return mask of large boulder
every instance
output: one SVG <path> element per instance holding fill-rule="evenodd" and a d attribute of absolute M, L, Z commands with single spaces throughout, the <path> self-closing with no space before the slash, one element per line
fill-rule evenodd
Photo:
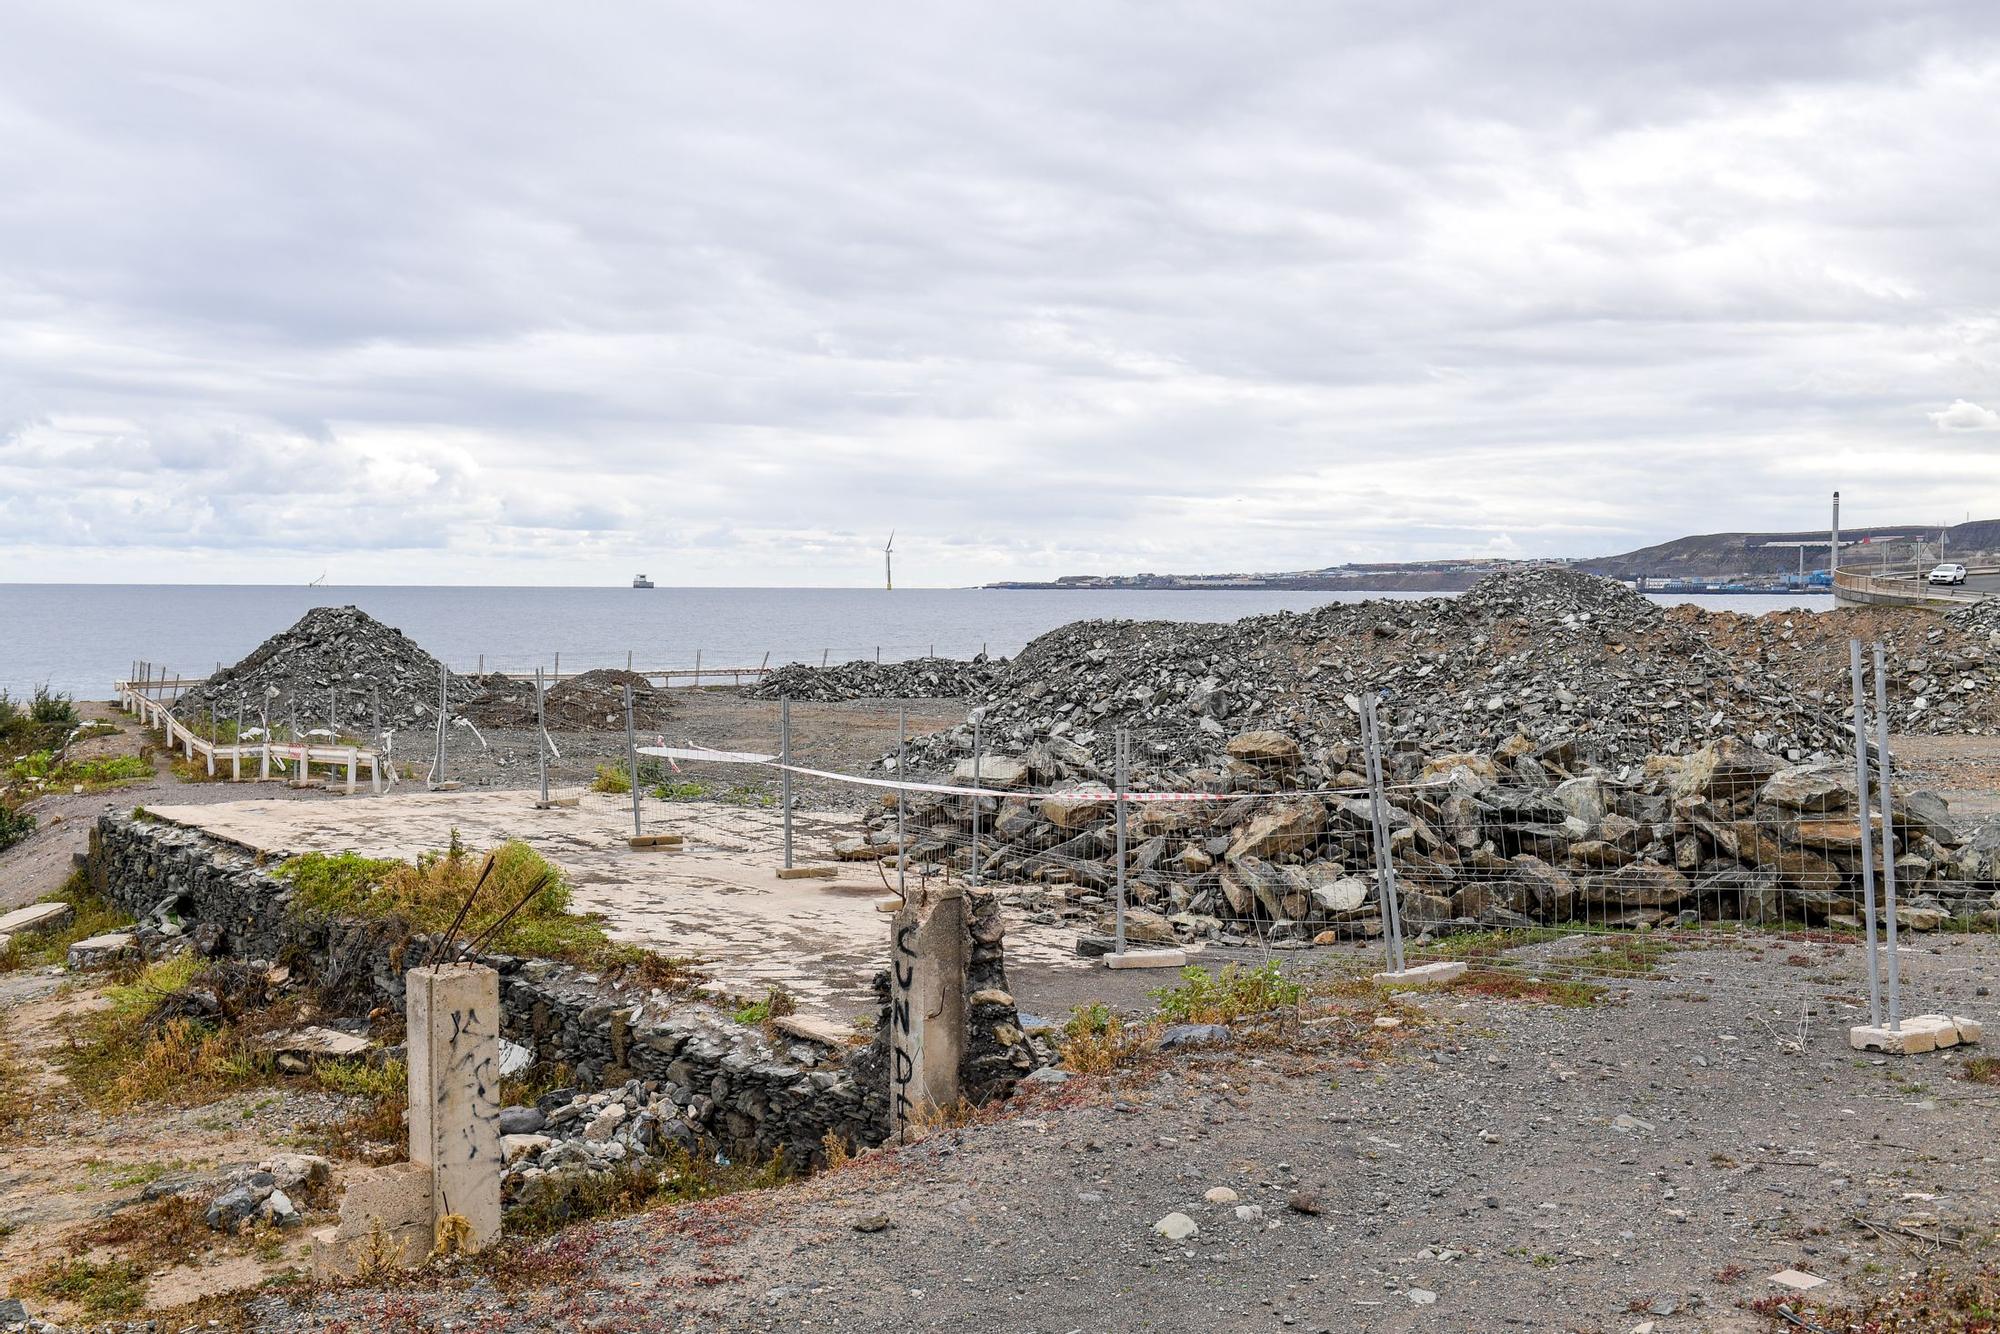
<path fill-rule="evenodd" d="M 1779 770 L 1763 783 L 1758 792 L 1758 803 L 1788 811 L 1816 813 L 1849 809 L 1853 804 L 1852 780 L 1843 783 L 1839 773 L 1825 766 L 1795 766 Z"/>
<path fill-rule="evenodd" d="M 1301 748 L 1295 739 L 1281 732 L 1266 730 L 1243 732 L 1227 742 L 1226 752 L 1230 759 L 1265 769 L 1285 769 L 1297 767 L 1303 760 Z"/>
<path fill-rule="evenodd" d="M 1593 775 L 1566 780 L 1553 789 L 1554 799 L 1569 816 L 1582 824 L 1586 833 L 1594 831 L 1610 809 L 1608 792 L 1603 781 Z"/>
<path fill-rule="evenodd" d="M 1573 917 L 1581 891 L 1573 876 L 1533 855 L 1522 854 L 1512 857 L 1510 879 L 1520 896 L 1526 911 L 1543 920 L 1562 921 Z"/>
<path fill-rule="evenodd" d="M 982 756 L 978 764 L 977 785 L 984 788 L 1009 789 L 1025 786 L 1028 778 L 1028 765 L 1021 760 L 1002 756 Z M 970 757 L 956 762 L 951 775 L 953 783 L 971 787 L 975 783 L 974 762 Z"/>
<path fill-rule="evenodd" d="M 1782 767 L 1778 760 L 1747 742 L 1732 736 L 1721 738 L 1684 757 L 1680 762 L 1672 787 L 1674 796 L 1700 795 L 1726 801 L 1741 795 L 1754 794 Z"/>
<path fill-rule="evenodd" d="M 1640 861 L 1610 873 L 1588 877 L 1584 883 L 1584 898 L 1592 904 L 1615 908 L 1661 908 L 1675 906 L 1686 897 L 1690 887 L 1686 878 L 1673 868 L 1654 861 Z"/>
<path fill-rule="evenodd" d="M 1309 846 L 1324 825 L 1325 809 L 1315 800 L 1304 799 L 1275 803 L 1237 829 L 1227 852 L 1228 858 L 1235 859 L 1247 856 L 1266 858 L 1297 853 Z"/>
<path fill-rule="evenodd" d="M 1043 797 L 1039 805 L 1042 817 L 1062 829 L 1071 830 L 1080 829 L 1112 814 L 1113 802 L 1109 794 L 1100 789 L 1086 789 L 1055 792 Z"/>

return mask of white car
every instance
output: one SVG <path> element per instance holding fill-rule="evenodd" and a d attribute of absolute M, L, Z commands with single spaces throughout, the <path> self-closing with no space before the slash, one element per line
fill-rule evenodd
<path fill-rule="evenodd" d="M 1942 563 L 1933 568 L 1927 576 L 1927 582 L 1932 585 L 1963 585 L 1967 576 L 1967 569 L 1963 564 L 1951 563 Z"/>

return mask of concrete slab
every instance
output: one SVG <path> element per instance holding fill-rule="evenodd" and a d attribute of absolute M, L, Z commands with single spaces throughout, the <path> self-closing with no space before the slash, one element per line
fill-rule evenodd
<path fill-rule="evenodd" d="M 838 864 L 832 878 L 781 880 L 782 813 L 774 809 L 676 802 L 670 815 L 685 849 L 669 857 L 630 849 L 630 796 L 584 792 L 575 807 L 538 810 L 535 791 L 440 793 L 401 790 L 378 798 L 323 803 L 258 799 L 203 805 L 147 806 L 154 817 L 214 835 L 275 858 L 311 851 L 407 858 L 447 845 L 454 826 L 467 846 L 485 848 L 516 837 L 530 844 L 566 872 L 577 911 L 602 914 L 613 938 L 705 961 L 709 972 L 732 994 L 758 996 L 774 985 L 790 990 L 804 1010 L 843 1020 L 876 1010 L 870 980 L 884 964 L 887 932 L 876 906 L 886 886 L 874 862 Z M 1093 965 L 1073 954 L 1073 930 L 1032 923 L 1011 908 L 1006 913 L 1008 965 L 1084 972 Z M 857 817 L 850 812 L 794 811 L 795 846 L 803 859 L 831 858 L 834 842 L 857 834 Z"/>
<path fill-rule="evenodd" d="M 1187 964 L 1186 952 L 1179 949 L 1154 949 L 1150 950 L 1128 950 L 1123 955 L 1114 953 L 1102 956 L 1107 967 L 1114 970 L 1141 969 L 1180 968 Z"/>
<path fill-rule="evenodd" d="M 830 865 L 813 865 L 811 866 L 797 866 L 780 869 L 777 873 L 778 878 L 782 880 L 823 879 L 834 879 L 838 874 L 838 867 Z"/>
<path fill-rule="evenodd" d="M 34 903 L 0 915 L 0 937 L 23 935 L 60 929 L 69 923 L 74 912 L 68 902 Z"/>
<path fill-rule="evenodd" d="M 65 966 L 72 970 L 85 970 L 106 966 L 137 954 L 137 937 L 129 932 L 112 932 L 88 938 L 70 945 Z"/>
<path fill-rule="evenodd" d="M 1413 987 L 1426 987 L 1442 985 L 1461 977 L 1466 973 L 1467 965 L 1460 961 L 1440 961 L 1410 966 L 1399 972 L 1380 972 L 1373 974 L 1372 981 L 1378 985 Z"/>
<path fill-rule="evenodd" d="M 351 1058 L 365 1054 L 375 1046 L 371 1039 L 319 1026 L 307 1026 L 271 1033 L 260 1044 L 276 1054 L 316 1058 Z"/>

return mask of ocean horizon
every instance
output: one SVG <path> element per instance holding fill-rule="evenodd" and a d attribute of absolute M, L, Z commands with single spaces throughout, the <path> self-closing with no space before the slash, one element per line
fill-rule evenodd
<path fill-rule="evenodd" d="M 40 685 L 84 699 L 106 698 L 137 658 L 181 674 L 201 675 L 237 661 L 314 607 L 352 605 L 403 631 L 457 672 L 534 670 L 626 666 L 648 669 L 727 668 L 859 660 L 1013 655 L 1039 634 L 1084 619 L 1148 619 L 1217 622 L 1335 603 L 1451 597 L 1454 593 L 1094 589 L 655 587 L 432 585 L 81 584 L 0 584 L 0 688 L 19 698 Z M 1686 603 L 1749 614 L 1830 609 L 1831 597 L 1648 595 L 1664 605 Z"/>

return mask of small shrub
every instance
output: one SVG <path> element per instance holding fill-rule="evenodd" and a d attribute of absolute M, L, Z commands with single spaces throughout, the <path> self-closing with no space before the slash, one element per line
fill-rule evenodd
<path fill-rule="evenodd" d="M 683 780 L 670 783 L 662 783 L 653 789 L 652 796 L 664 801 L 689 801 L 702 799 L 708 795 L 708 788 L 698 781 Z"/>
<path fill-rule="evenodd" d="M 1959 1077 L 1972 1082 L 1996 1086 L 2000 1086 L 2000 1058 L 1989 1056 L 1980 1056 L 1966 1060 L 1960 1069 Z"/>
<path fill-rule="evenodd" d="M 72 698 L 64 693 L 53 693 L 45 684 L 34 689 L 28 712 L 29 721 L 39 726 L 67 729 L 72 729 L 79 725 L 79 717 L 75 710 Z"/>
<path fill-rule="evenodd" d="M 609 766 L 599 765 L 591 785 L 591 790 L 602 793 L 622 794 L 631 792 L 631 779 L 629 773 L 621 766 Z"/>
<path fill-rule="evenodd" d="M 1180 984 L 1150 993 L 1162 1017 L 1174 1023 L 1227 1023 L 1297 1005 L 1304 993 L 1304 987 L 1284 978 L 1275 960 L 1249 970 L 1233 963 L 1225 966 L 1218 974 L 1194 964 L 1182 969 Z"/>
<path fill-rule="evenodd" d="M 0 852 L 25 839 L 36 828 L 37 820 L 34 815 L 18 811 L 0 801 Z"/>
<path fill-rule="evenodd" d="M 1128 1030 L 1120 1017 L 1105 1004 L 1095 1002 L 1073 1008 L 1071 1017 L 1064 1025 L 1062 1039 L 1057 1047 L 1064 1067 L 1081 1074 L 1104 1074 L 1134 1063 L 1149 1045 L 1143 1031 Z"/>

